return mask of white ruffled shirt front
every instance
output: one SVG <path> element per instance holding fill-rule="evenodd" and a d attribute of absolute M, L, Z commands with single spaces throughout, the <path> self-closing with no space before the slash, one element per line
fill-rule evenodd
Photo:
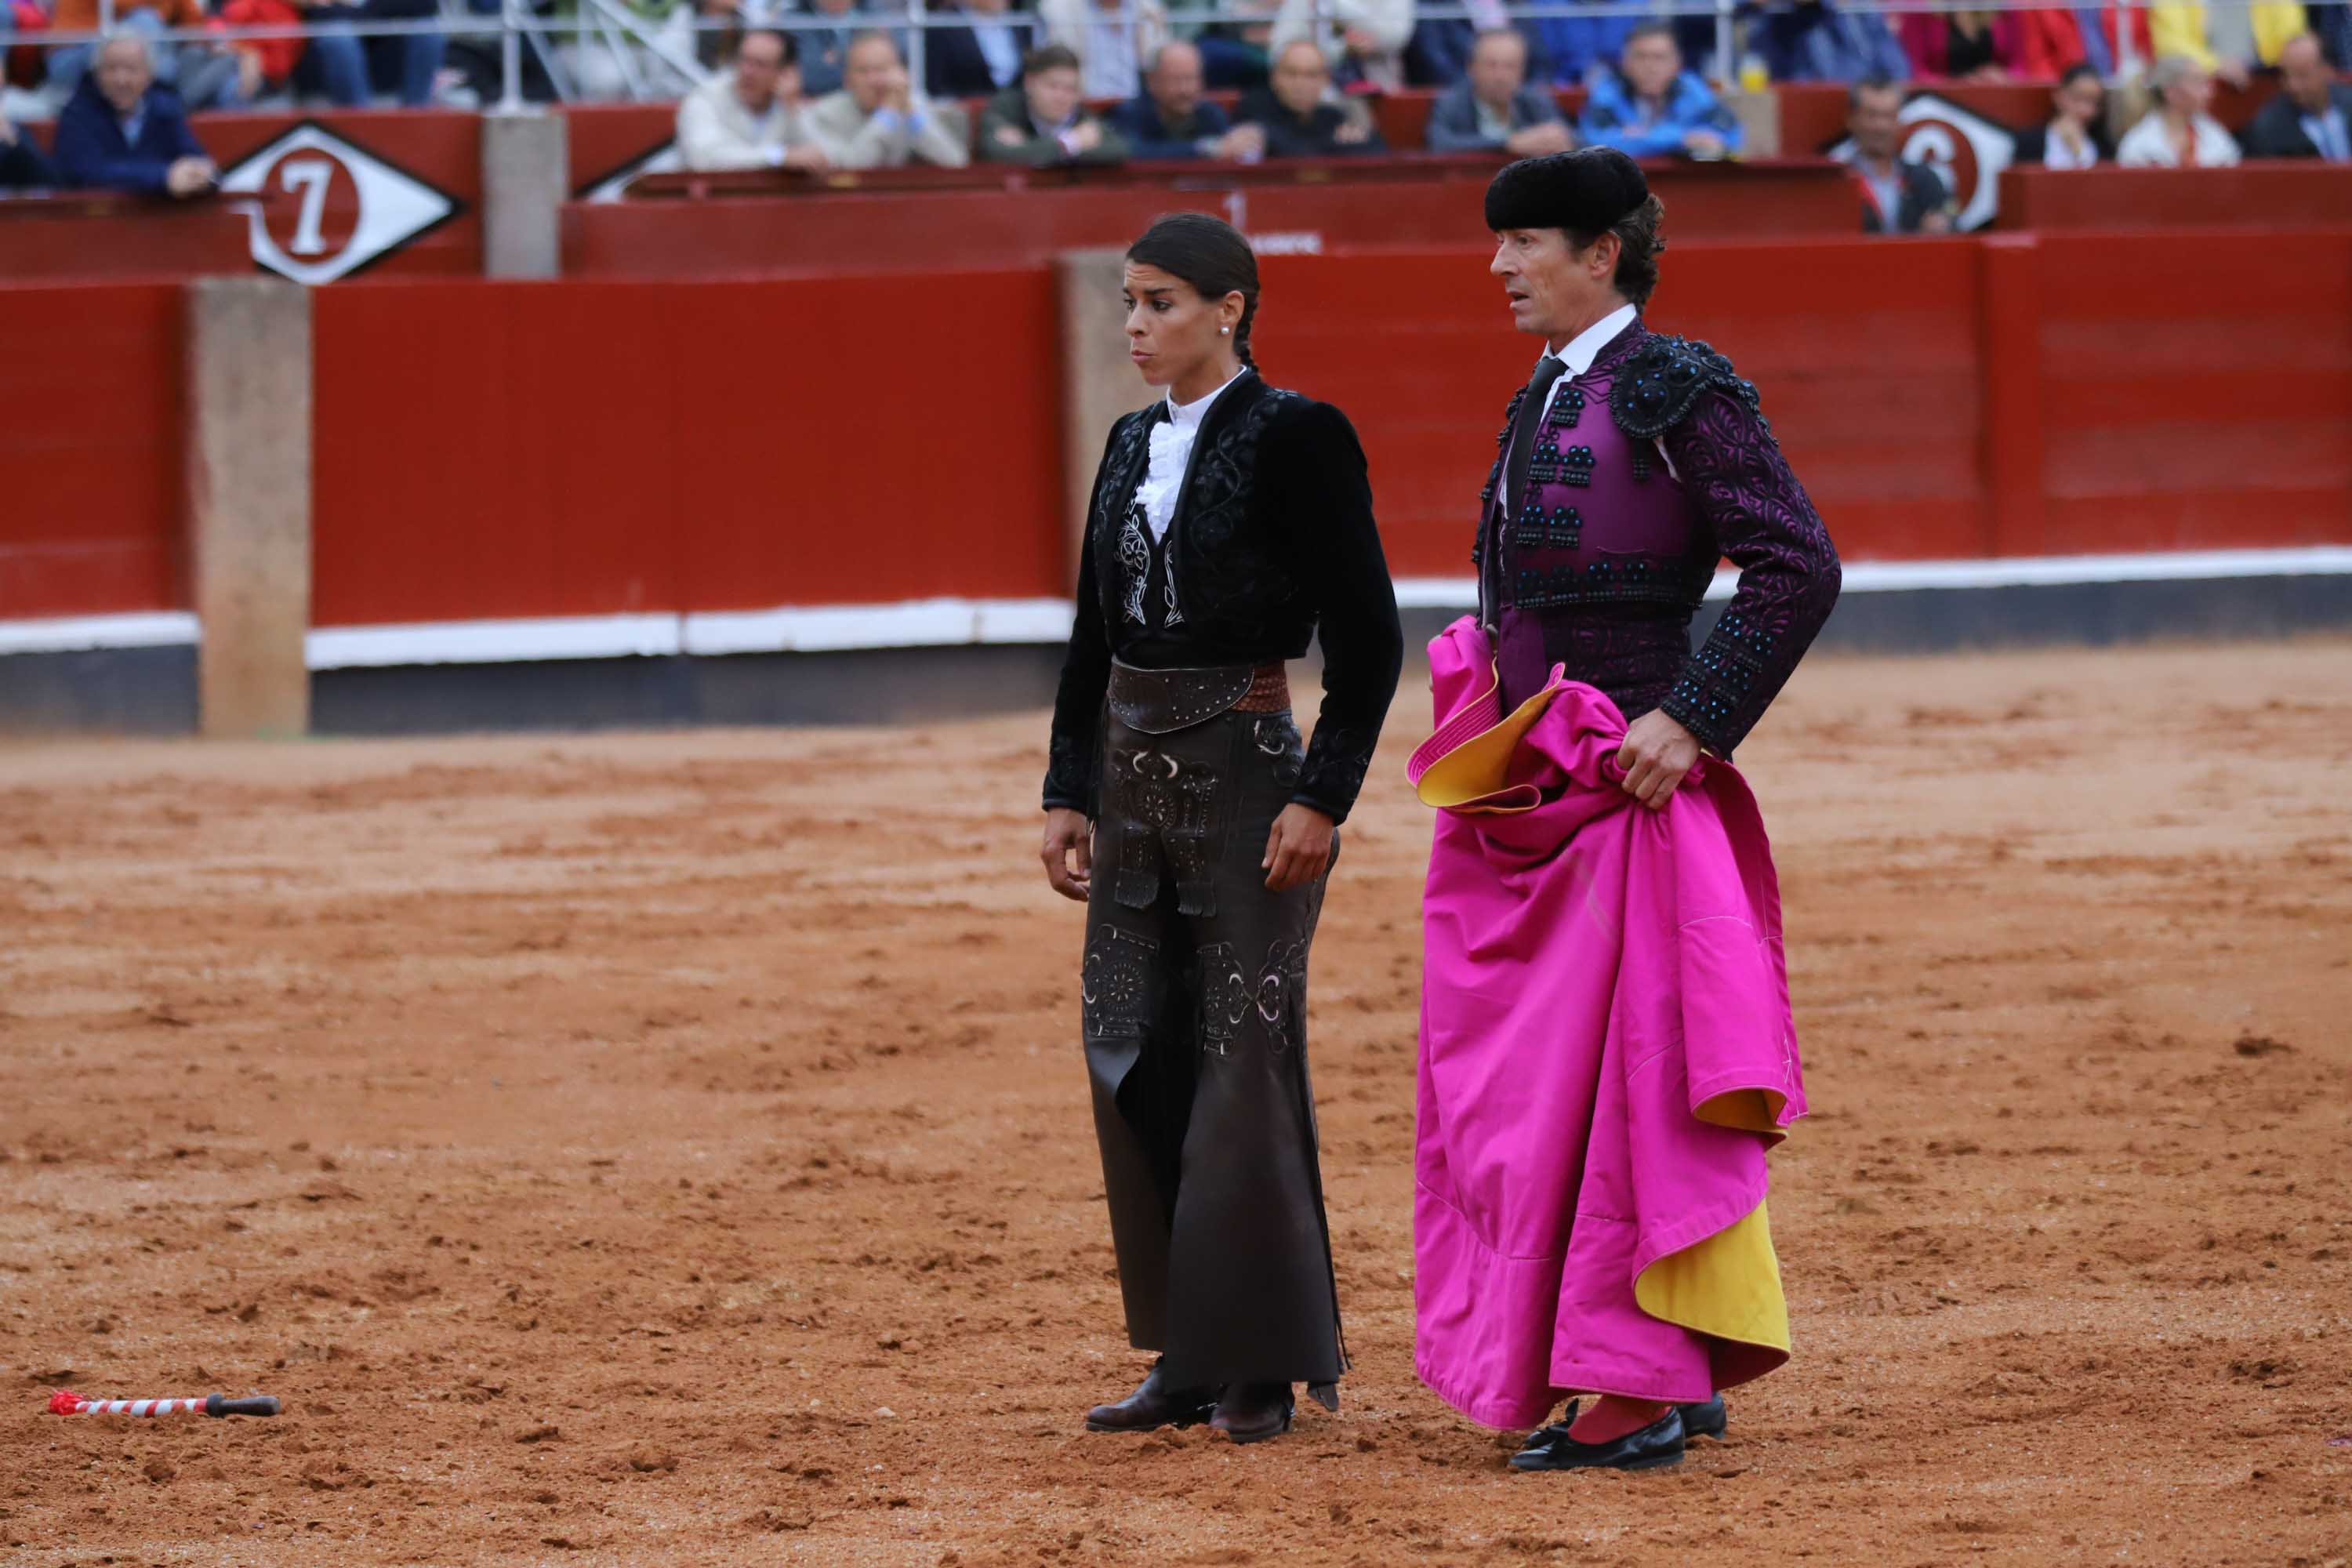
<path fill-rule="evenodd" d="M 1207 395 L 1189 404 L 1177 404 L 1171 392 L 1166 395 L 1170 419 L 1155 425 L 1150 432 L 1148 472 L 1134 492 L 1133 502 L 1142 512 L 1156 544 L 1163 541 L 1173 518 L 1193 445 L 1207 412 L 1219 395 L 1249 372 L 1245 368 Z"/>

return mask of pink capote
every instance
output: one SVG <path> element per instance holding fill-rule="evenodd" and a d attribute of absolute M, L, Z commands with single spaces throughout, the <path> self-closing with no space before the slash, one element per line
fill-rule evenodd
<path fill-rule="evenodd" d="M 1430 1387 L 1472 1420 L 1504 1428 L 1538 1424 L 1568 1392 L 1606 1393 L 1681 1404 L 1761 1374 L 1786 1361 L 1785 1350 L 1714 1338 L 1650 1315 L 1635 1303 L 1634 1280 L 1648 1265 L 1740 1221 L 1767 1195 L 1766 1149 L 1781 1137 L 1702 1121 L 1697 1108 L 1716 1097 L 1761 1089 L 1779 1127 L 1804 1113 L 1801 1075 L 1787 990 L 1776 877 L 1754 797 L 1728 763 L 1704 758 L 1662 812 L 1644 809 L 1619 788 L 1625 721 L 1611 700 L 1553 669 L 1550 704 L 1511 756 L 1505 815 L 1466 807 L 1439 811 L 1424 900 L 1425 964 L 1419 1068 L 1415 1222 L 1416 1372 Z M 1497 721 L 1490 639 L 1466 616 L 1430 645 L 1438 733 L 1414 758 L 1413 778 L 1452 745 Z"/>

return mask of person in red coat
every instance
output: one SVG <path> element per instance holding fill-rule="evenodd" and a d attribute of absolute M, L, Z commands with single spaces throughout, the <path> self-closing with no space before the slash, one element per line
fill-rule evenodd
<path fill-rule="evenodd" d="M 236 40 L 237 51 L 254 58 L 264 87 L 272 90 L 284 86 L 300 60 L 307 46 L 299 36 L 270 38 Z M 228 26 L 300 26 L 303 16 L 289 0 L 230 0 L 218 11 L 218 22 Z"/>
<path fill-rule="evenodd" d="M 1898 19 L 1898 37 L 1911 62 L 1915 79 L 2000 81 L 2018 74 L 2019 30 L 2011 13 L 1974 10 L 1906 15 Z"/>

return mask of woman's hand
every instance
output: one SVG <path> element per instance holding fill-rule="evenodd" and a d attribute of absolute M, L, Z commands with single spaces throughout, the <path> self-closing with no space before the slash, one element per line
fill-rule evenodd
<path fill-rule="evenodd" d="M 1662 710 L 1654 710 L 1633 721 L 1617 756 L 1624 775 L 1621 787 L 1652 810 L 1662 810 L 1699 757 L 1701 747 L 1690 731 Z"/>
<path fill-rule="evenodd" d="M 1084 813 L 1067 808 L 1048 809 L 1041 854 L 1049 883 L 1062 897 L 1085 903 L 1089 896 L 1093 826 Z"/>
<path fill-rule="evenodd" d="M 1269 891 L 1283 892 L 1306 884 L 1326 874 L 1331 859 L 1336 826 L 1333 817 L 1313 807 L 1294 802 L 1284 809 L 1273 825 L 1261 867 L 1269 872 L 1265 885 Z"/>

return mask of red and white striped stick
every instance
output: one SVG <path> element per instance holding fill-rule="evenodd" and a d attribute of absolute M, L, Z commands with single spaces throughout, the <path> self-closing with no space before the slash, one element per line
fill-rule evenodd
<path fill-rule="evenodd" d="M 127 1415 L 136 1416 L 152 1416 L 180 1413 L 203 1415 L 217 1418 L 232 1415 L 273 1416 L 280 1413 L 279 1401 L 272 1396 L 259 1395 L 233 1399 L 216 1393 L 204 1397 L 126 1400 L 100 1400 L 86 1398 L 67 1389 L 54 1393 L 47 1406 L 48 1413 L 58 1415 Z"/>

